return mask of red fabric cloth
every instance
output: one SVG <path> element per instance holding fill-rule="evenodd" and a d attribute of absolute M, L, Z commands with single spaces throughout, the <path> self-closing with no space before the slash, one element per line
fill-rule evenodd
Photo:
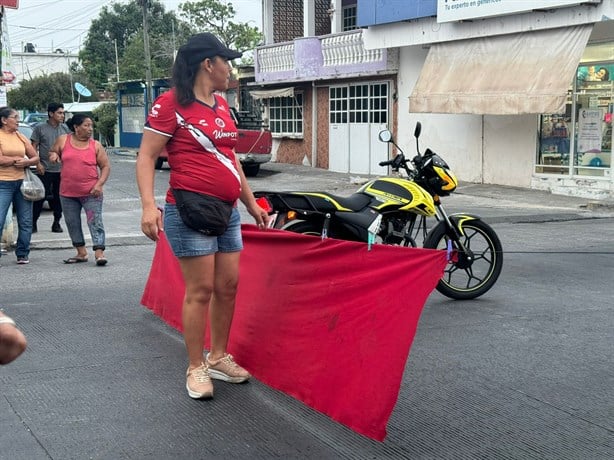
<path fill-rule="evenodd" d="M 244 250 L 241 256 L 239 289 L 228 351 L 259 380 L 294 397 L 363 435 L 382 441 L 386 434 L 386 424 L 395 405 L 409 351 L 424 303 L 442 275 L 447 259 L 444 251 L 375 245 L 368 252 L 366 244 L 319 238 L 275 230 L 259 231 L 253 225 L 243 225 Z M 156 248 L 149 278 L 141 301 L 171 325 L 181 330 L 181 310 L 184 286 L 178 264 L 163 235 Z"/>

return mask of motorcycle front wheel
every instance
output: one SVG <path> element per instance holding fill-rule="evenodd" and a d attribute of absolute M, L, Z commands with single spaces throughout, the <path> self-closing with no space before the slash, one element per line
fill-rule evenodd
<path fill-rule="evenodd" d="M 463 254 L 458 251 L 453 241 L 450 241 L 450 246 L 452 250 L 452 258 L 444 271 L 444 275 L 437 285 L 437 290 L 444 295 L 452 299 L 463 300 L 473 299 L 482 295 L 492 288 L 501 273 L 503 260 L 501 243 L 495 231 L 487 224 L 480 220 L 471 220 L 464 223 L 462 227 L 463 232 L 461 239 L 466 248 L 473 252 L 473 261 L 468 264 L 463 259 Z M 424 242 L 424 248 L 448 250 L 450 239 L 446 231 L 445 222 L 440 222 L 429 234 Z"/>

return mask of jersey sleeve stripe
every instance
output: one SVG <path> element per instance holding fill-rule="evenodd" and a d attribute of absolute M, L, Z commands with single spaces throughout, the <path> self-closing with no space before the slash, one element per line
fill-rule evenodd
<path fill-rule="evenodd" d="M 167 133 L 153 128 L 147 125 L 145 125 L 144 128 L 144 130 L 148 130 L 153 132 L 170 138 L 172 137 L 172 133 Z"/>

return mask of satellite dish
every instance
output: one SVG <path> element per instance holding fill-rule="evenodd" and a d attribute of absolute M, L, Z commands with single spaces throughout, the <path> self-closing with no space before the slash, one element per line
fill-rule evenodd
<path fill-rule="evenodd" d="M 75 82 L 74 86 L 79 95 L 78 102 L 79 100 L 81 95 L 85 97 L 88 97 L 92 95 L 91 91 L 86 87 L 82 84 L 78 82 Z"/>

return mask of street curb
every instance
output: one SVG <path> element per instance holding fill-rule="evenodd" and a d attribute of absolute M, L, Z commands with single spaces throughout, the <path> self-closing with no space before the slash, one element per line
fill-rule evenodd
<path fill-rule="evenodd" d="M 106 247 L 129 246 L 141 245 L 150 243 L 154 243 L 144 235 L 116 235 L 114 236 L 107 236 L 105 243 Z M 31 250 L 43 250 L 50 249 L 54 250 L 58 249 L 69 249 L 73 248 L 71 241 L 68 239 L 60 239 L 58 240 L 47 240 L 31 242 L 30 247 Z M 86 246 L 91 246 L 91 241 L 86 241 Z"/>
<path fill-rule="evenodd" d="M 136 157 L 138 153 L 137 149 L 115 148 L 111 148 L 113 149 L 107 149 L 107 153 L 116 155 L 121 156 L 125 156 Z"/>

